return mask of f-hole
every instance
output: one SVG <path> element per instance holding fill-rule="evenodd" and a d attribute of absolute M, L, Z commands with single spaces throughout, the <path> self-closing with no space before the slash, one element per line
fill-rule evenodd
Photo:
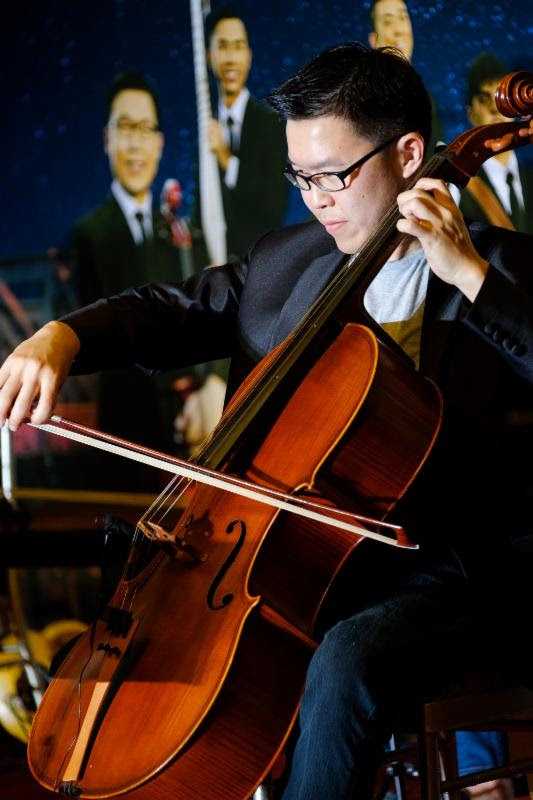
<path fill-rule="evenodd" d="M 235 528 L 240 527 L 240 532 L 239 537 L 232 550 L 216 575 L 209 589 L 207 596 L 207 603 L 210 609 L 214 611 L 224 609 L 231 603 L 234 598 L 233 593 L 228 593 L 222 596 L 220 602 L 215 602 L 215 595 L 222 581 L 239 554 L 246 536 L 246 523 L 242 520 L 234 520 L 226 527 L 226 532 L 229 536 L 234 532 Z"/>

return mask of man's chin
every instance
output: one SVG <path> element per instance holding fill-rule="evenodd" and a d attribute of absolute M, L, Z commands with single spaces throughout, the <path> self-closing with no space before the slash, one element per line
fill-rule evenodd
<path fill-rule="evenodd" d="M 123 188 L 131 195 L 135 197 L 137 196 L 146 194 L 149 191 L 151 184 L 146 182 L 145 180 L 141 181 L 127 181 L 122 183 Z"/>
<path fill-rule="evenodd" d="M 231 83 L 229 84 L 223 84 L 223 89 L 225 94 L 227 98 L 236 99 L 240 93 L 243 87 L 243 84 Z"/>
<path fill-rule="evenodd" d="M 333 233 L 328 232 L 330 236 L 334 239 L 338 250 L 343 253 L 347 254 L 351 254 L 355 253 L 358 248 L 358 243 L 354 241 L 354 239 L 346 236 L 338 235 L 337 236 Z"/>

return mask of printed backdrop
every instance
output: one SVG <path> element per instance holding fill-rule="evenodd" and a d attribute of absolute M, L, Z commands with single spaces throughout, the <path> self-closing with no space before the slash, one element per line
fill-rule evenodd
<path fill-rule="evenodd" d="M 188 0 L 102 0 L 93 3 L 50 0 L 43 2 L 21 2 L 11 6 L 11 20 L 4 19 L 2 52 L 5 98 L 1 142 L 4 159 L 0 229 L 0 258 L 38 252 L 63 242 L 74 220 L 99 203 L 109 190 L 109 171 L 102 147 L 104 100 L 112 76 L 128 67 L 142 70 L 153 81 L 160 93 L 166 145 L 156 186 L 157 193 L 166 177 L 177 177 L 185 189 L 185 212 L 190 208 L 196 152 L 196 124 Z M 408 0 L 415 34 L 414 62 L 435 98 L 448 139 L 467 126 L 464 111 L 464 80 L 467 63 L 482 50 L 491 50 L 511 68 L 531 68 L 533 63 L 533 15 L 531 0 L 503 0 L 489 3 L 460 0 Z M 255 96 L 263 97 L 301 64 L 326 46 L 356 38 L 366 41 L 369 28 L 368 0 L 244 0 L 239 4 L 248 22 L 254 58 L 249 85 Z M 303 212 L 296 202 L 292 210 L 293 219 Z"/>

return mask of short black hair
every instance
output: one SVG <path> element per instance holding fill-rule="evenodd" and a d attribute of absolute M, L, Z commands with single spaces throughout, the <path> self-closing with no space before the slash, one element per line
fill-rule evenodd
<path fill-rule="evenodd" d="M 115 77 L 107 95 L 105 111 L 105 124 L 107 124 L 111 115 L 112 105 L 115 99 L 122 91 L 129 90 L 138 90 L 146 92 L 152 99 L 154 103 L 159 129 L 162 129 L 162 122 L 160 105 L 158 95 L 154 88 L 141 72 L 130 70 L 119 74 Z"/>
<path fill-rule="evenodd" d="M 216 27 L 222 20 L 229 19 L 239 19 L 243 24 L 249 40 L 249 34 L 247 25 L 240 8 L 237 4 L 233 4 L 229 5 L 224 5 L 209 13 L 205 21 L 205 39 L 206 47 L 209 48 L 211 38 Z"/>
<path fill-rule="evenodd" d="M 470 63 L 467 80 L 467 105 L 470 106 L 474 97 L 481 91 L 481 87 L 484 83 L 502 78 L 508 71 L 504 64 L 493 54 L 488 52 L 482 52 Z"/>
<path fill-rule="evenodd" d="M 297 120 L 330 115 L 339 116 L 351 122 L 357 134 L 364 136 L 376 144 L 411 131 L 419 132 L 427 144 L 431 135 L 431 102 L 427 91 L 419 75 L 399 50 L 388 47 L 373 49 L 359 42 L 352 42 L 327 49 L 303 67 L 269 96 L 268 101 L 283 119 Z"/>

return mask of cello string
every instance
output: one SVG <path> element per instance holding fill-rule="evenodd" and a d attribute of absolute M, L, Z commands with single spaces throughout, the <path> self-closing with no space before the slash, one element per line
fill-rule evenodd
<path fill-rule="evenodd" d="M 122 569 L 121 576 L 117 586 L 124 586 L 124 594 L 119 603 L 119 608 L 124 609 L 124 605 L 126 601 L 127 593 L 126 591 L 128 570 L 135 555 L 134 551 L 138 548 L 139 544 L 147 538 L 143 527 L 145 522 L 149 516 L 148 509 L 142 516 L 136 524 L 129 551 L 127 560 Z M 181 492 L 174 502 L 173 506 L 187 490 L 193 481 L 176 476 L 151 505 L 150 508 L 156 505 L 157 501 L 160 500 L 159 507 L 165 502 L 165 496 L 168 495 L 174 484 L 182 483 L 185 484 Z"/>
<path fill-rule="evenodd" d="M 175 476 L 159 495 L 157 496 L 147 510 L 142 515 L 137 524 L 142 524 L 146 521 L 152 521 L 152 519 L 158 511 L 170 505 L 167 499 L 175 489 L 177 496 L 172 504 L 172 508 L 186 490 L 192 481 L 180 476 Z M 180 485 L 185 483 L 183 489 Z"/>
<path fill-rule="evenodd" d="M 166 498 L 161 501 L 151 514 L 146 513 L 141 517 L 140 524 L 145 522 L 160 525 L 170 512 L 173 511 L 179 501 L 194 482 L 191 478 L 175 477 L 168 486 L 177 493 L 171 502 Z M 162 512 L 160 517 L 156 516 L 158 512 Z M 171 497 L 171 490 L 167 494 Z M 163 498 L 163 494 L 159 497 Z M 181 489 L 181 484 L 184 484 Z"/>

